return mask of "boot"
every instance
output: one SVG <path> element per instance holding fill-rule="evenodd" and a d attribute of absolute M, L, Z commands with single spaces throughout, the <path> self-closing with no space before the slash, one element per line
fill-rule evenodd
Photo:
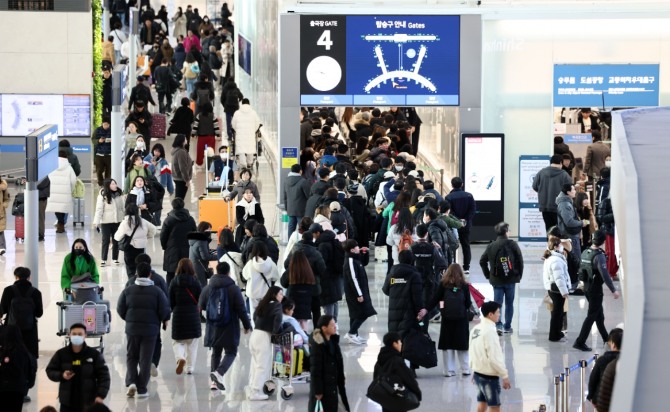
<path fill-rule="evenodd" d="M 57 223 L 56 229 L 56 233 L 63 233 L 65 232 L 64 228 L 64 224 L 62 223 Z"/>

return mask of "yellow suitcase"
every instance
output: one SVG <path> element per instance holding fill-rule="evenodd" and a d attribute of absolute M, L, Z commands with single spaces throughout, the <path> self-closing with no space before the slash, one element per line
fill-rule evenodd
<path fill-rule="evenodd" d="M 209 198 L 205 197 L 199 199 L 199 215 L 198 220 L 199 222 L 206 221 L 212 225 L 212 230 L 218 232 L 223 228 L 227 226 L 231 228 L 234 232 L 235 224 L 235 210 L 236 202 L 232 199 L 228 202 L 219 197 L 220 198 Z"/>

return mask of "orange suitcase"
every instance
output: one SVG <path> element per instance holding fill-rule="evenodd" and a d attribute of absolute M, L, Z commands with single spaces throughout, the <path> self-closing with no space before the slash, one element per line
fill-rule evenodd
<path fill-rule="evenodd" d="M 234 199 L 228 202 L 224 201 L 223 198 L 217 197 L 214 198 L 202 197 L 199 200 L 199 222 L 206 221 L 212 225 L 212 230 L 219 232 L 223 228 L 227 226 L 231 228 L 234 232 L 235 224 L 235 209 L 236 203 Z"/>

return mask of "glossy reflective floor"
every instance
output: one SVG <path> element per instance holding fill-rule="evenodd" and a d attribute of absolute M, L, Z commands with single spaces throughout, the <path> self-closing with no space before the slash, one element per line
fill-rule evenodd
<path fill-rule="evenodd" d="M 112 374 L 112 387 L 106 402 L 113 411 L 257 411 L 261 410 L 306 411 L 309 389 L 307 385 L 295 385 L 295 396 L 287 402 L 278 398 L 262 402 L 249 402 L 244 399 L 242 390 L 249 378 L 248 337 L 242 342 L 238 356 L 230 373 L 232 383 L 226 396 L 209 390 L 209 355 L 206 348 L 200 347 L 194 376 L 177 376 L 169 331 L 162 333 L 163 349 L 158 378 L 151 378 L 149 400 L 126 399 L 124 386 L 125 364 L 125 340 L 123 322 L 117 316 L 113 318 L 111 333 L 105 337 L 105 357 Z M 503 411 L 515 412 L 536 410 L 540 404 L 553 405 L 552 376 L 588 355 L 570 348 L 587 310 L 584 297 L 569 297 L 569 340 L 565 343 L 552 343 L 547 340 L 549 313 L 542 303 L 542 293 L 540 250 L 524 247 L 526 272 L 515 299 L 514 333 L 500 338 L 513 388 L 503 393 Z M 71 224 L 66 225 L 66 233 L 57 235 L 51 225 L 55 220 L 54 214 L 48 214 L 46 240 L 39 244 L 40 252 L 39 286 L 44 298 L 44 315 L 39 324 L 41 341 L 37 385 L 29 392 L 33 400 L 23 408 L 27 411 L 37 411 L 45 405 L 57 405 L 57 384 L 48 380 L 44 370 L 52 354 L 63 345 L 63 339 L 57 336 L 57 302 L 62 299 L 59 284 L 62 259 L 69 251 L 73 240 L 82 236 L 91 245 L 95 255 L 99 256 L 100 236 L 91 226 L 94 201 L 91 188 L 88 184 L 86 206 L 86 226 L 73 229 Z M 381 291 L 387 263 L 372 262 L 368 268 L 372 298 L 379 315 L 366 321 L 361 330 L 361 335 L 369 337 L 368 346 L 342 346 L 349 399 L 353 411 L 381 411 L 380 407 L 365 397 L 383 335 L 386 331 L 388 299 Z M 423 392 L 421 411 L 476 411 L 476 390 L 470 379 L 457 376 L 448 378 L 442 376 L 441 356 L 440 365 L 434 369 L 418 371 L 419 383 Z M 5 233 L 8 246 L 6 255 L 0 258 L 0 269 L 5 274 L 0 281 L 0 288 L 13 282 L 12 269 L 24 261 L 24 245 L 14 242 L 13 219 L 10 215 L 8 229 Z M 274 234 L 275 198 L 276 190 L 270 169 L 263 160 L 261 164 L 259 181 L 265 215 L 270 217 L 268 227 Z M 127 280 L 124 267 L 101 267 L 101 282 L 105 288 L 105 296 L 115 308 L 118 297 Z M 477 263 L 485 245 L 473 245 L 474 262 L 470 279 L 490 300 L 493 296 L 492 288 L 484 278 Z M 605 299 L 606 327 L 612 328 L 622 321 L 622 300 L 614 301 L 608 293 Z M 163 252 L 156 238 L 148 247 L 155 269 L 161 272 Z M 579 411 L 579 381 L 577 373 L 571 380 L 570 411 Z M 187 208 L 197 217 L 197 200 L 193 185 L 188 194 Z M 589 345 L 602 354 L 603 345 L 594 329 Z M 347 304 L 340 302 L 340 326 L 348 325 Z M 194 187 L 203 188 L 205 176 L 200 171 L 194 179 Z M 439 335 L 439 324 L 431 324 L 431 334 L 435 341 Z M 168 199 L 165 205 L 165 213 L 169 210 Z"/>

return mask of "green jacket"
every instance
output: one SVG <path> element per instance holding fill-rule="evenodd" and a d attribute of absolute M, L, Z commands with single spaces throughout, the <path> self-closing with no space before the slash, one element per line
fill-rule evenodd
<path fill-rule="evenodd" d="M 440 214 L 439 219 L 443 220 L 447 225 L 450 229 L 451 228 L 459 229 L 464 226 L 460 219 L 452 215 L 448 215 Z"/>
<path fill-rule="evenodd" d="M 388 218 L 388 224 L 387 231 L 390 231 L 391 225 L 392 227 L 391 221 L 394 213 L 393 211 L 395 203 L 391 201 L 382 213 L 382 217 L 384 218 L 384 217 Z"/>
<path fill-rule="evenodd" d="M 138 175 L 147 178 L 149 174 L 148 170 L 144 167 L 139 171 L 134 167 L 127 173 L 124 185 L 124 194 L 128 194 L 131 189 L 131 186 L 134 180 Z"/>
<path fill-rule="evenodd" d="M 95 259 L 91 256 L 89 263 L 83 256 L 77 256 L 75 259 L 75 268 L 74 273 L 71 269 L 70 262 L 71 253 L 64 258 L 61 274 L 61 288 L 64 289 L 70 288 L 71 284 L 71 279 L 75 277 L 89 272 L 93 281 L 99 284 L 99 273 Z"/>

